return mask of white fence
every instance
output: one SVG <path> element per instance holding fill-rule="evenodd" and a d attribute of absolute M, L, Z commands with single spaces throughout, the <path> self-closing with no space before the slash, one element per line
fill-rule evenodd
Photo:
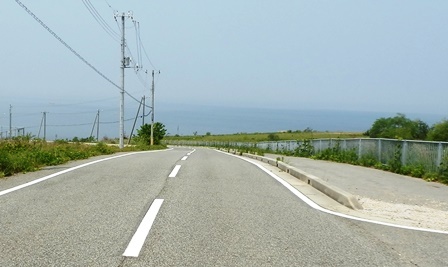
<path fill-rule="evenodd" d="M 311 139 L 309 141 L 313 148 L 315 154 L 330 148 L 334 148 L 337 146 L 342 150 L 346 151 L 350 150 L 355 152 L 359 158 L 366 156 L 373 158 L 377 161 L 386 164 L 392 160 L 399 153 L 402 165 L 420 165 L 430 171 L 436 171 L 442 162 L 444 158 L 448 158 L 448 142 L 435 142 L 387 139 L 379 139 L 362 138 L 358 139 Z M 285 152 L 293 152 L 301 146 L 304 141 L 291 140 L 293 141 L 274 141 L 254 143 L 244 142 L 215 142 L 193 141 L 170 141 L 166 144 L 177 145 L 201 146 L 222 147 L 254 147 L 267 150 L 278 153 Z"/>

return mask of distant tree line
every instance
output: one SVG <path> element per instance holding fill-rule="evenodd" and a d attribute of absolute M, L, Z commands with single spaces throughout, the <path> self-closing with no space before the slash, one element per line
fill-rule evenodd
<path fill-rule="evenodd" d="M 403 114 L 399 113 L 394 117 L 384 118 L 380 118 L 375 121 L 369 130 L 367 130 L 364 134 L 372 138 L 384 138 L 399 139 L 416 140 L 439 141 L 448 141 L 448 120 L 445 119 L 429 127 L 426 123 L 418 119 L 414 121 L 408 118 Z"/>

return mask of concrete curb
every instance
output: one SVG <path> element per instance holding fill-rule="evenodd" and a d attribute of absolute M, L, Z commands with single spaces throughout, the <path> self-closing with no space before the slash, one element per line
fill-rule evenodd
<path fill-rule="evenodd" d="M 319 178 L 313 175 L 307 173 L 299 169 L 289 165 L 283 162 L 279 161 L 269 158 L 251 154 L 245 153 L 241 155 L 249 158 L 258 160 L 269 164 L 273 166 L 277 167 L 283 171 L 299 179 L 315 188 L 341 204 L 345 206 L 354 210 L 358 210 L 363 209 L 362 205 L 360 204 L 355 196 L 335 186 L 331 185 Z M 237 152 L 235 151 L 228 151 L 234 154 Z"/>

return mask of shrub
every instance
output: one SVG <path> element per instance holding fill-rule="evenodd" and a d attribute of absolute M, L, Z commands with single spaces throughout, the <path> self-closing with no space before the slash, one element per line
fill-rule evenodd
<path fill-rule="evenodd" d="M 314 153 L 314 148 L 312 144 L 310 139 L 305 139 L 301 141 L 303 142 L 297 142 L 299 145 L 294 151 L 293 155 L 299 157 L 311 157 Z"/>
<path fill-rule="evenodd" d="M 280 140 L 280 138 L 277 134 L 271 133 L 267 136 L 268 141 L 276 141 Z"/>
<path fill-rule="evenodd" d="M 109 147 L 103 143 L 93 146 L 84 145 L 79 143 L 75 144 L 71 144 L 65 141 L 51 143 L 47 143 L 42 140 L 30 140 L 30 138 L 15 138 L 11 140 L 0 142 L 0 177 L 10 176 L 16 173 L 34 171 L 44 166 L 57 165 L 65 163 L 71 160 L 85 159 L 86 158 L 102 154 L 112 154 L 117 148 Z"/>

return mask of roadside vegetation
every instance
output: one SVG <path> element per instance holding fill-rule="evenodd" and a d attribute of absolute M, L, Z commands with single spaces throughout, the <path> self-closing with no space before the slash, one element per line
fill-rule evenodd
<path fill-rule="evenodd" d="M 198 135 L 197 133 L 192 135 L 182 136 L 177 135 L 173 136 L 166 136 L 164 140 L 170 141 L 175 140 L 190 141 L 194 141 L 227 142 L 257 142 L 270 141 L 293 140 L 311 139 L 328 138 L 358 138 L 363 136 L 363 133 L 353 132 L 329 132 L 327 131 L 323 132 L 315 131 L 309 128 L 302 130 L 298 130 L 294 131 L 290 130 L 282 132 L 260 133 L 242 133 L 228 134 L 212 135 L 209 131 L 204 135 Z"/>
<path fill-rule="evenodd" d="M 448 120 L 444 119 L 437 123 L 431 126 L 420 120 L 412 120 L 408 118 L 403 114 L 398 113 L 396 116 L 387 118 L 380 118 L 375 121 L 369 130 L 363 133 L 331 132 L 319 132 L 308 128 L 304 130 L 269 133 L 241 133 L 225 135 L 213 135 L 209 132 L 204 135 L 197 135 L 197 132 L 189 136 L 172 136 L 166 138 L 167 142 L 174 141 L 185 141 L 206 142 L 213 145 L 214 141 L 219 148 L 236 150 L 242 153 L 251 153 L 261 155 L 268 153 L 275 153 L 288 156 L 305 157 L 315 159 L 332 161 L 374 168 L 424 179 L 428 181 L 434 181 L 448 184 L 448 155 L 446 151 L 440 165 L 436 171 L 430 171 L 425 168 L 423 164 L 415 163 L 403 165 L 401 160 L 402 158 L 402 149 L 401 145 L 396 145 L 393 157 L 386 163 L 378 161 L 374 155 L 364 155 L 359 157 L 355 149 L 343 149 L 337 139 L 356 138 L 384 138 L 402 140 L 416 140 L 448 142 Z M 257 146 L 257 142 L 274 141 L 284 141 L 287 140 L 297 140 L 299 146 L 293 151 L 286 150 L 282 151 L 275 151 L 268 149 L 263 149 Z M 316 153 L 311 141 L 311 139 L 325 139 L 327 138 L 336 139 L 336 145 Z M 244 143 L 234 147 L 232 143 Z M 225 145 L 227 141 L 230 145 Z"/>
<path fill-rule="evenodd" d="M 316 153 L 314 148 L 310 139 L 305 139 L 297 142 L 301 144 L 294 151 L 286 150 L 275 151 L 271 149 L 263 149 L 255 145 L 257 144 L 243 146 L 221 145 L 217 148 L 228 150 L 234 150 L 241 154 L 244 153 L 249 153 L 263 156 L 266 154 L 278 154 L 277 160 L 282 160 L 282 156 L 304 157 L 319 160 L 323 160 L 362 166 L 378 169 L 404 175 L 411 176 L 417 178 L 421 178 L 427 181 L 439 182 L 448 185 L 448 153 L 443 159 L 436 171 L 429 171 L 421 164 L 411 164 L 403 165 L 401 160 L 402 156 L 401 150 L 402 152 L 401 146 L 397 146 L 392 159 L 385 163 L 380 162 L 372 155 L 364 155 L 359 157 L 355 149 L 344 150 L 338 141 L 336 145 Z"/>
<path fill-rule="evenodd" d="M 149 136 L 147 131 L 151 125 L 145 124 L 134 139 L 130 146 L 126 146 L 122 151 L 117 146 L 104 142 L 93 143 L 93 137 L 85 138 L 74 138 L 74 140 L 56 140 L 52 142 L 47 142 L 41 139 L 34 139 L 31 135 L 4 140 L 0 141 L 0 178 L 13 175 L 19 173 L 23 173 L 35 171 L 47 166 L 51 166 L 63 164 L 73 160 L 79 160 L 101 155 L 109 155 L 117 152 L 121 152 L 164 149 L 167 146 L 159 144 L 165 133 L 165 129 L 163 124 L 157 123 L 154 130 L 154 144 L 152 147 L 149 142 Z"/>
<path fill-rule="evenodd" d="M 380 118 L 375 121 L 370 129 L 363 134 L 372 138 L 386 138 L 397 139 L 416 140 L 439 141 L 443 141 L 448 142 L 448 120 L 444 119 L 430 127 L 424 122 L 420 120 L 411 120 L 403 114 L 399 113 L 394 117 L 384 118 Z"/>

